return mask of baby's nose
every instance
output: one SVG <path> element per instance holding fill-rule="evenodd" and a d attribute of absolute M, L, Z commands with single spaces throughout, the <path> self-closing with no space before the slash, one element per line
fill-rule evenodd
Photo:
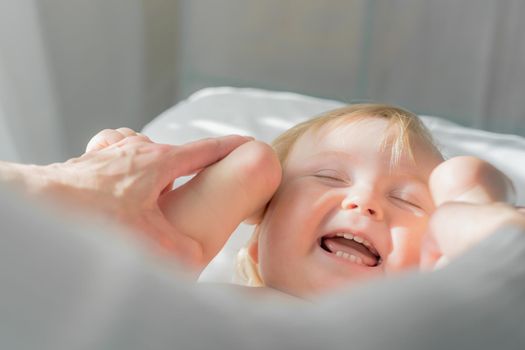
<path fill-rule="evenodd" d="M 355 196 L 353 197 L 343 199 L 341 205 L 342 209 L 347 210 L 351 210 L 356 211 L 363 215 L 371 217 L 375 219 L 382 219 L 382 212 L 378 205 L 371 200 L 370 199 L 366 200 L 365 198 Z"/>

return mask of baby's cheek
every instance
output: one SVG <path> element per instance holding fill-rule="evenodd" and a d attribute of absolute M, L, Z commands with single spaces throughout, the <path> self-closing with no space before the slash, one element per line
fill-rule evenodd
<path fill-rule="evenodd" d="M 391 229 L 392 237 L 392 250 L 385 260 L 385 272 L 396 272 L 416 267 L 419 265 L 421 250 L 421 242 L 423 230 L 419 231 L 415 231 L 406 227 L 395 227 Z"/>

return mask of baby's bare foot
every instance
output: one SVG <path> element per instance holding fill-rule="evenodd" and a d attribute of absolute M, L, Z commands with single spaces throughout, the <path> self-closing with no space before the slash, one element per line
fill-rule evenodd
<path fill-rule="evenodd" d="M 515 198 L 515 191 L 511 181 L 506 175 L 489 163 L 478 158 L 470 156 L 461 156 L 447 160 L 434 169 L 430 177 L 429 184 L 435 204 L 438 206 L 446 202 L 455 201 L 482 204 L 486 204 L 496 202 L 505 202 L 513 205 Z"/>

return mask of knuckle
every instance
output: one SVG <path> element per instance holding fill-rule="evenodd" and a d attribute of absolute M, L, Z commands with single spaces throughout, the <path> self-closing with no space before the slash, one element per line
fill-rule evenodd
<path fill-rule="evenodd" d="M 133 129 L 126 127 L 122 127 L 115 130 L 125 136 L 132 136 L 137 134 Z"/>
<path fill-rule="evenodd" d="M 100 131 L 97 135 L 98 136 L 104 136 L 111 135 L 117 133 L 117 131 L 113 129 L 104 129 Z"/>
<path fill-rule="evenodd" d="M 150 152 L 156 161 L 157 160 L 161 160 L 166 158 L 173 151 L 173 147 L 169 145 L 161 144 L 149 144 L 152 145 Z"/>
<path fill-rule="evenodd" d="M 124 138 L 124 143 L 131 144 L 141 144 L 146 143 L 146 141 L 143 137 L 135 135 L 131 136 L 128 136 Z"/>

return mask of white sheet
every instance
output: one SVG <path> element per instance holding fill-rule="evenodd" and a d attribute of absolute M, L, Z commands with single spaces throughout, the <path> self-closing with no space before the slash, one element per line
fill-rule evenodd
<path fill-rule="evenodd" d="M 143 129 L 143 133 L 156 142 L 179 144 L 200 138 L 230 134 L 250 135 L 270 143 L 278 134 L 300 121 L 330 109 L 345 105 L 342 102 L 311 97 L 294 93 L 224 87 L 204 89 L 195 93 L 186 100 L 179 103 L 156 118 Z M 475 155 L 490 162 L 508 175 L 513 181 L 516 187 L 518 204 L 525 205 L 525 139 L 519 136 L 499 134 L 463 127 L 438 117 L 422 116 L 422 120 L 429 128 L 446 156 L 465 155 Z M 217 281 L 229 281 L 232 275 L 233 257 L 251 233 L 251 227 L 242 224 L 222 251 L 203 274 L 202 279 Z"/>

